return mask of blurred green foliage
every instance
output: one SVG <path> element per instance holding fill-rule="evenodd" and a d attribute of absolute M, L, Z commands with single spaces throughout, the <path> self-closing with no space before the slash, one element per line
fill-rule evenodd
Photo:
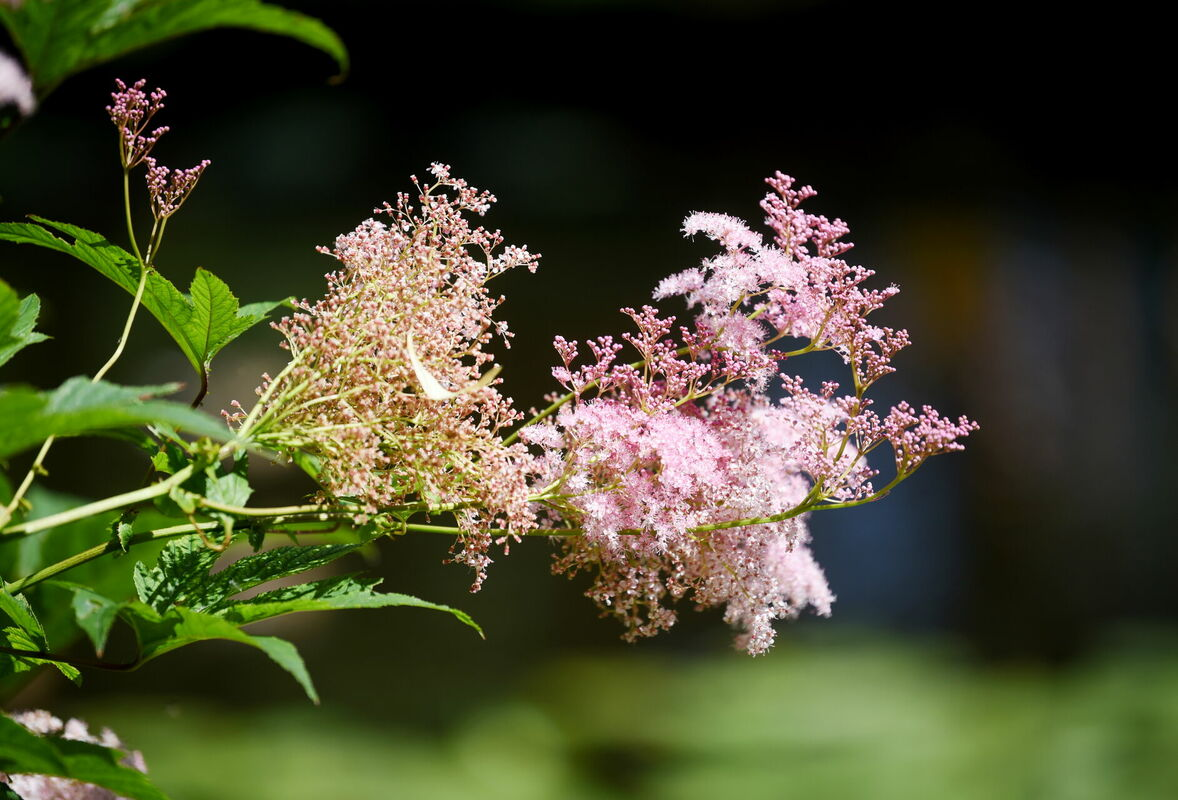
<path fill-rule="evenodd" d="M 945 647 L 845 636 L 806 643 L 787 643 L 762 660 L 713 655 L 696 660 L 629 653 L 610 658 L 583 656 L 541 663 L 507 699 L 482 704 L 471 696 L 471 712 L 447 730 L 427 732 L 395 719 L 379 725 L 332 710 L 275 706 L 256 711 L 184 701 L 167 708 L 145 696 L 112 697 L 77 710 L 145 751 L 153 779 L 173 796 L 190 800 L 340 798 L 676 798 L 942 798 L 1133 799 L 1175 797 L 1178 781 L 1178 642 L 1149 640 L 1114 649 L 1067 671 L 972 665 Z M 390 683 L 373 692 L 412 691 L 411 687 Z"/>

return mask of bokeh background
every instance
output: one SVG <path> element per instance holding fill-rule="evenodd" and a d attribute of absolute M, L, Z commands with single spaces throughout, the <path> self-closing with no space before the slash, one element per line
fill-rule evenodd
<path fill-rule="evenodd" d="M 436 159 L 500 197 L 488 223 L 544 255 L 540 272 L 501 279 L 515 344 L 501 355 L 508 393 L 526 407 L 551 390 L 552 335 L 580 338 L 624 329 L 617 307 L 644 302 L 657 281 L 711 252 L 678 234 L 686 212 L 715 209 L 758 221 L 762 178 L 777 168 L 819 188 L 811 209 L 850 221 L 856 259 L 903 289 L 883 314 L 915 340 L 878 392 L 880 404 L 906 398 L 981 421 L 964 454 L 936 460 L 882 503 L 814 519 L 815 549 L 839 598 L 833 619 L 782 626 L 777 649 L 756 661 L 733 652 L 718 613 L 685 613 L 672 633 L 632 646 L 579 595 L 585 586 L 549 575 L 550 545 L 529 540 L 498 560 L 482 593 L 468 596 L 469 575 L 443 563 L 448 542 L 423 536 L 382 544 L 371 565 L 391 588 L 467 609 L 489 632 L 485 643 L 449 619 L 410 610 L 348 612 L 271 623 L 302 649 L 325 701 L 309 708 L 295 684 L 253 651 L 209 643 L 152 663 L 134 675 L 89 674 L 82 690 L 47 675 L 9 703 L 83 715 L 143 749 L 159 784 L 179 798 L 915 797 L 1158 798 L 1178 796 L 1178 528 L 1172 508 L 1178 344 L 1178 166 L 1170 129 L 1159 122 L 1173 78 L 1160 27 L 1128 5 L 1098 17 L 1040 16 L 1030 4 L 902 5 L 813 0 L 712 3 L 525 0 L 415 4 L 338 1 L 283 3 L 323 18 L 350 46 L 353 70 L 336 84 L 329 59 L 292 42 L 243 31 L 212 32 L 161 46 L 70 80 L 0 146 L 0 215 L 63 218 L 121 239 L 119 170 L 105 107 L 114 77 L 145 78 L 169 92 L 159 159 L 175 167 L 213 160 L 191 201 L 171 224 L 159 263 L 178 284 L 199 264 L 223 276 L 245 301 L 320 294 L 330 262 L 312 249 L 349 230 Z M 115 339 L 127 298 L 66 258 L 5 245 L 0 254 L 4 280 L 44 298 L 43 329 L 56 337 L 12 361 L 4 377 L 47 387 L 100 365 Z M 63 442 L 52 455 L 48 484 L 92 497 L 123 490 L 143 473 L 136 454 L 89 442 Z M 282 365 L 276 333 L 258 328 L 218 359 L 208 409 L 252 396 L 259 372 Z M 187 366 L 146 318 L 113 377 L 129 384 L 189 379 Z M 309 488 L 289 471 L 264 471 L 260 501 L 288 502 Z"/>

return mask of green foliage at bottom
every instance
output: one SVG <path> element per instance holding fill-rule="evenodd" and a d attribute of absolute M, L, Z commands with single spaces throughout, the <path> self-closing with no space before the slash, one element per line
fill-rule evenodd
<path fill-rule="evenodd" d="M 361 709 L 278 707 L 253 712 L 211 705 L 207 697 L 179 703 L 166 715 L 156 702 L 124 697 L 82 711 L 142 747 L 157 783 L 185 800 L 311 800 L 327 797 L 519 800 L 635 798 L 639 800 L 847 800 L 993 800 L 998 797 L 1055 800 L 1173 800 L 1178 774 L 1178 640 L 1119 648 L 1062 672 L 1028 665 L 985 667 L 935 647 L 875 640 L 784 642 L 769 656 L 752 661 L 735 654 L 702 658 L 662 657 L 634 648 L 610 657 L 571 658 L 535 664 L 506 696 L 481 700 L 472 686 L 471 704 L 439 732 L 435 720 L 411 720 L 395 712 L 402 694 L 439 690 L 437 686 L 374 684 L 370 708 Z"/>
<path fill-rule="evenodd" d="M 137 800 L 167 800 L 166 796 L 152 785 L 145 775 L 120 763 L 125 754 L 117 750 L 83 742 L 53 737 L 36 736 L 14 721 L 0 714 L 0 773 L 38 773 L 67 778 L 105 787 L 120 796 Z"/>

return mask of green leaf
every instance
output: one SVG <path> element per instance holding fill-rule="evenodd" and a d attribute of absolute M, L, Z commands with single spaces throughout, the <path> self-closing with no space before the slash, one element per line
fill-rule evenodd
<path fill-rule="evenodd" d="M 245 505 L 253 492 L 245 475 L 235 472 L 222 475 L 211 474 L 207 477 L 204 496 L 209 500 L 220 504 L 240 507 Z"/>
<path fill-rule="evenodd" d="M 173 540 L 161 551 L 156 566 L 150 568 L 142 562 L 135 565 L 134 581 L 139 600 L 162 614 L 172 605 L 183 605 L 202 612 L 224 605 L 225 600 L 233 595 L 267 582 L 301 573 L 329 563 L 356 549 L 360 545 L 352 544 L 281 547 L 241 558 L 215 574 L 209 574 L 220 554 L 206 547 L 199 536 L 193 535 Z"/>
<path fill-rule="evenodd" d="M 209 271 L 198 268 L 190 286 L 191 295 L 183 294 L 156 270 L 149 270 L 141 303 L 161 324 L 178 345 L 198 375 L 205 376 L 214 356 L 226 345 L 265 318 L 280 302 L 253 303 L 242 307 L 227 285 Z M 138 289 L 141 265 L 134 256 L 96 233 L 79 227 L 34 216 L 35 223 L 0 223 L 0 240 L 41 246 L 71 255 L 94 269 L 134 296 Z M 54 234 L 49 228 L 66 235 L 71 241 Z"/>
<path fill-rule="evenodd" d="M 5 646 L 18 650 L 48 652 L 48 642 L 43 628 L 34 615 L 27 599 L 22 596 L 14 596 L 0 588 L 0 611 L 16 624 L 0 629 L 0 640 Z M 0 677 L 32 670 L 34 666 L 48 664 L 53 666 L 74 683 L 80 683 L 80 674 L 76 668 L 62 662 L 28 656 L 0 653 Z"/>
<path fill-rule="evenodd" d="M 23 55 L 39 97 L 43 97 L 68 76 L 147 46 L 188 34 L 223 27 L 243 28 L 291 37 L 330 55 L 344 74 L 348 68 L 348 53 L 337 35 L 317 19 L 256 0 L 26 0 L 15 8 L 0 3 L 0 18 Z"/>
<path fill-rule="evenodd" d="M 112 533 L 114 537 L 118 542 L 121 549 L 124 553 L 129 552 L 130 541 L 134 531 L 132 521 L 136 514 L 133 512 L 125 512 L 124 515 L 117 520 L 112 525 Z"/>
<path fill-rule="evenodd" d="M 150 783 L 146 775 L 120 763 L 125 755 L 122 751 L 90 743 L 70 740 L 59 737 L 43 737 L 35 735 L 13 720 L 0 713 L 0 771 L 12 774 L 43 774 L 65 778 L 103 787 L 119 796 L 139 800 L 167 800 L 167 796 Z"/>
<path fill-rule="evenodd" d="M 106 430 L 164 422 L 194 433 L 223 441 L 233 436 L 228 428 L 212 417 L 181 404 L 168 401 L 145 399 L 175 391 L 176 385 L 145 387 L 121 386 L 100 381 L 95 383 L 84 377 L 73 377 L 51 392 L 40 392 L 24 387 L 0 389 L 0 459 L 39 444 L 50 436 L 70 436 L 92 434 Z"/>
<path fill-rule="evenodd" d="M 22 299 L 4 281 L 0 279 L 0 366 L 4 365 L 18 352 L 25 347 L 45 340 L 50 337 L 32 330 L 40 310 L 40 301 L 36 295 L 30 295 Z"/>
<path fill-rule="evenodd" d="M 208 611 L 224 605 L 224 601 L 231 596 L 264 583 L 304 572 L 332 562 L 356 549 L 360 545 L 352 544 L 335 545 L 285 546 L 244 557 L 210 577 L 203 589 L 201 601 L 196 606 Z"/>
<path fill-rule="evenodd" d="M 72 609 L 77 623 L 93 643 L 96 655 L 101 658 L 112 626 L 123 603 L 108 598 L 86 586 L 71 582 L 58 580 L 51 583 L 73 593 Z"/>
<path fill-rule="evenodd" d="M 153 466 L 157 472 L 170 475 L 178 471 L 186 465 L 187 459 L 176 460 L 173 448 L 168 446 L 172 443 L 167 443 L 152 456 L 151 461 Z"/>
<path fill-rule="evenodd" d="M 110 541 L 110 526 L 117 513 L 97 515 L 30 535 L 0 538 L 0 574 L 7 580 L 17 579 L 97 545 L 103 545 Z M 18 595 L 29 599 L 38 610 L 37 618 L 55 649 L 62 651 L 85 633 L 77 625 L 70 595 L 54 581 L 48 581 Z M 131 583 L 134 560 L 103 558 L 79 565 L 69 571 L 72 582 L 85 585 L 101 595 L 120 598 Z M 32 507 L 27 519 L 31 520 L 53 515 L 85 503 L 89 499 L 48 490 L 41 483 L 35 483 L 26 496 Z M 0 696 L 12 697 L 34 672 L 25 672 L 9 679 L 0 679 Z M 161 544 L 140 544 L 135 548 L 141 557 L 153 556 Z"/>
<path fill-rule="evenodd" d="M 81 684 L 80 672 L 72 665 L 50 659 L 40 658 L 35 656 L 0 653 L 0 678 L 33 670 L 36 666 L 49 665 L 55 667 L 64 676 L 76 684 Z M 43 637 L 23 628 L 8 626 L 0 630 L 0 644 L 16 650 L 46 652 L 46 645 Z"/>
<path fill-rule="evenodd" d="M 227 619 L 242 625 L 294 612 L 403 606 L 423 608 L 445 612 L 484 635 L 480 626 L 466 613 L 448 606 L 433 603 L 405 594 L 376 592 L 375 588 L 383 579 L 359 579 L 353 576 L 338 576 L 319 581 L 270 591 L 236 603 L 219 613 Z"/>
<path fill-rule="evenodd" d="M 226 284 L 212 273 L 199 267 L 190 285 L 189 296 L 194 310 L 182 329 L 190 350 L 197 355 L 201 366 L 207 369 L 213 358 L 223 347 L 265 318 L 279 302 L 261 302 L 239 307 L 239 301 Z"/>
<path fill-rule="evenodd" d="M 173 604 L 193 605 L 202 601 L 204 585 L 209 581 L 209 571 L 221 554 L 206 547 L 199 536 L 192 535 L 171 541 L 161 552 L 156 566 L 150 569 L 142 562 L 136 563 L 134 573 L 134 585 L 140 601 L 162 614 Z"/>
<path fill-rule="evenodd" d="M 38 636 L 43 636 L 43 629 L 37 620 L 27 599 L 21 595 L 13 596 L 0 587 L 0 611 L 7 615 L 10 620 L 22 628 L 31 632 L 35 632 Z"/>
<path fill-rule="evenodd" d="M 313 702 L 318 703 L 319 699 L 303 661 L 292 644 L 278 638 L 251 636 L 226 619 L 175 605 L 162 615 L 143 603 L 128 603 L 123 616 L 135 629 L 141 645 L 141 661 L 146 662 L 180 647 L 197 642 L 215 639 L 234 641 L 260 649 L 296 679 Z"/>
<path fill-rule="evenodd" d="M 141 601 L 123 604 L 121 614 L 137 631 L 143 662 L 187 644 L 213 638 L 234 640 L 263 650 L 297 679 L 313 700 L 318 701 L 302 661 L 291 643 L 267 637 L 256 637 L 239 630 L 242 625 L 285 614 L 303 611 L 411 606 L 448 612 L 483 635 L 477 624 L 461 611 L 401 594 L 381 594 L 374 590 L 380 579 L 362 580 L 350 576 L 336 577 L 266 592 L 246 600 L 229 600 L 232 596 L 263 583 L 301 573 L 329 563 L 362 546 L 355 544 L 280 547 L 241 558 L 218 572 L 209 574 L 219 554 L 206 548 L 198 535 L 173 540 L 161 551 L 156 567 L 136 564 L 134 582 Z"/>

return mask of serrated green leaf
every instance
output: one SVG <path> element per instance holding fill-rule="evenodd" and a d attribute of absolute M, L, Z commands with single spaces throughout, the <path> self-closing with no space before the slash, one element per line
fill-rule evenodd
<path fill-rule="evenodd" d="M 0 279 L 0 366 L 6 364 L 14 355 L 25 347 L 49 339 L 46 335 L 33 331 L 40 309 L 40 299 L 35 295 L 29 295 L 21 300 L 15 291 Z"/>
<path fill-rule="evenodd" d="M 4 341 L 3 337 L 15 326 L 19 316 L 20 300 L 16 292 L 4 281 L 0 279 L 0 345 Z"/>
<path fill-rule="evenodd" d="M 7 783 L 0 783 L 0 800 L 23 800 Z"/>
<path fill-rule="evenodd" d="M 77 668 L 63 662 L 31 656 L 10 654 L 0 652 L 0 677 L 26 672 L 43 665 L 53 666 L 64 676 L 76 684 L 81 684 L 81 676 Z M 23 628 L 9 626 L 0 629 L 0 643 L 7 647 L 21 651 L 46 652 L 45 638 Z"/>
<path fill-rule="evenodd" d="M 142 300 L 143 307 L 157 319 L 177 344 L 198 375 L 205 375 L 213 358 L 223 347 L 262 320 L 279 302 L 252 303 L 242 308 L 227 285 L 209 271 L 198 268 L 190 286 L 191 296 L 182 293 L 155 269 L 148 273 Z M 35 223 L 0 223 L 0 239 L 23 244 L 33 244 L 66 253 L 90 266 L 132 295 L 138 291 L 141 265 L 135 257 L 97 233 L 72 225 L 34 216 Z M 55 234 L 49 228 L 65 235 L 69 240 Z"/>
<path fill-rule="evenodd" d="M 0 612 L 4 613 L 12 622 L 40 637 L 44 635 L 42 627 L 36 618 L 28 601 L 23 595 L 12 595 L 0 587 Z"/>
<path fill-rule="evenodd" d="M 55 390 L 43 393 L 23 386 L 0 389 L 0 459 L 39 444 L 50 436 L 87 435 L 110 429 L 141 426 L 159 421 L 166 422 L 194 433 L 223 441 L 233 437 L 228 428 L 210 416 L 179 403 L 149 399 L 175 390 L 175 386 L 137 387 L 121 386 L 100 381 L 96 383 L 79 376 L 68 380 Z"/>
<path fill-rule="evenodd" d="M 405 594 L 376 592 L 375 588 L 383 579 L 359 579 L 352 576 L 338 576 L 322 580 L 262 593 L 252 598 L 235 603 L 219 613 L 225 618 L 241 625 L 295 612 L 394 607 L 403 606 L 422 608 L 449 613 L 484 636 L 481 627 L 466 613 L 448 606 L 433 603 Z"/>
<path fill-rule="evenodd" d="M 216 574 L 211 575 L 202 590 L 202 598 L 198 607 L 204 610 L 213 610 L 223 605 L 223 601 L 236 594 L 264 583 L 304 572 L 332 562 L 356 549 L 359 545 L 351 544 L 335 545 L 285 546 L 241 558 Z"/>
<path fill-rule="evenodd" d="M 0 632 L 0 639 L 6 646 L 18 650 L 48 652 L 48 643 L 43 627 L 34 614 L 26 597 L 14 596 L 0 588 L 0 611 L 16 625 L 4 627 Z M 60 662 L 34 657 L 0 653 L 0 675 L 20 673 L 29 670 L 38 665 L 49 664 L 55 667 L 65 676 L 76 683 L 80 683 L 80 673 L 73 666 Z"/>
<path fill-rule="evenodd" d="M 348 65 L 347 51 L 337 35 L 316 18 L 255 0 L 27 0 L 15 7 L 0 3 L 0 17 L 24 57 L 39 97 L 43 97 L 68 76 L 146 46 L 188 34 L 224 27 L 243 28 L 290 37 L 328 54 L 345 73 Z"/>
<path fill-rule="evenodd" d="M 55 737 L 43 737 L 35 735 L 13 720 L 0 713 L 0 771 L 12 774 L 43 774 L 70 779 L 106 788 L 118 796 L 138 800 L 167 800 L 166 796 L 150 782 L 146 775 L 120 763 L 125 756 L 123 751 L 94 744 Z"/>
<path fill-rule="evenodd" d="M 10 581 L 30 574 L 93 546 L 106 544 L 110 539 L 110 526 L 116 514 L 103 514 L 25 536 L 0 538 L 0 576 Z M 20 594 L 30 599 L 38 610 L 37 617 L 54 648 L 62 652 L 75 640 L 85 635 L 76 623 L 70 597 L 51 580 Z M 72 568 L 68 574 L 72 580 L 106 596 L 119 597 L 130 584 L 134 563 L 132 559 L 98 559 Z M 88 499 L 49 490 L 36 482 L 26 496 L 32 507 L 27 519 L 31 520 L 53 515 L 86 503 Z M 0 679 L 0 696 L 12 697 L 34 672 L 26 672 L 9 680 Z M 140 544 L 136 551 L 145 557 L 163 545 Z"/>
<path fill-rule="evenodd" d="M 234 624 L 220 617 L 177 606 L 162 614 L 141 603 L 129 603 L 124 610 L 124 617 L 136 629 L 141 647 L 141 661 L 146 662 L 180 647 L 200 641 L 219 639 L 239 642 L 260 649 L 296 679 L 313 702 L 318 703 L 319 699 L 305 665 L 293 644 L 277 638 L 253 636 L 242 631 Z"/>
<path fill-rule="evenodd" d="M 185 326 L 185 334 L 191 345 L 193 352 L 197 353 L 203 366 L 207 367 L 222 348 L 262 320 L 277 306 L 279 302 L 258 302 L 240 308 L 238 300 L 226 284 L 212 273 L 202 268 L 198 268 L 190 286 L 189 295 L 193 308 L 193 313 Z"/>
<path fill-rule="evenodd" d="M 221 554 L 206 547 L 199 536 L 193 535 L 173 540 L 161 551 L 155 567 L 149 568 L 141 561 L 135 565 L 133 580 L 137 595 L 141 602 L 161 613 L 174 604 L 193 604 L 201 601 L 203 588 L 208 579 L 210 569 Z"/>

